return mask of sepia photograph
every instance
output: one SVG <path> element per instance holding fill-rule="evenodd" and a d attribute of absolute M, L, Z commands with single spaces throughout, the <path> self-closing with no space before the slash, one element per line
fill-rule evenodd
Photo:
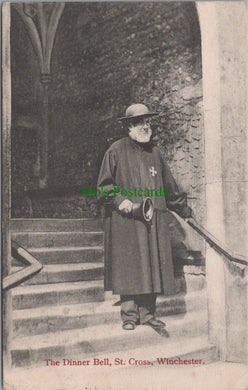
<path fill-rule="evenodd" d="M 2 388 L 8 390 L 248 390 L 248 154 L 248 2 L 226 1 L 134 1 L 2 2 L 2 9 L 2 271 Z"/>

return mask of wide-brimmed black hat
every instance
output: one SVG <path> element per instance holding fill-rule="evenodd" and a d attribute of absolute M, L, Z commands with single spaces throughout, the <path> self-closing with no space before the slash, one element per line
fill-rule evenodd
<path fill-rule="evenodd" d="M 155 112 L 150 112 L 148 108 L 143 104 L 132 104 L 132 105 L 128 107 L 125 113 L 125 116 L 117 119 L 119 121 L 124 121 L 129 120 L 133 118 L 150 117 L 157 115 L 159 114 Z"/>

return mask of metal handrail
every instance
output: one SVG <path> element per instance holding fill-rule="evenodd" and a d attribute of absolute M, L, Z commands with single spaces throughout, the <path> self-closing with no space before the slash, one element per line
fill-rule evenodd
<path fill-rule="evenodd" d="M 209 232 L 192 218 L 191 219 L 187 221 L 188 225 L 192 227 L 195 231 L 203 237 L 206 241 L 212 247 L 218 252 L 228 258 L 230 261 L 245 265 L 247 266 L 248 264 L 248 259 L 244 256 L 233 251 L 228 248 L 220 241 L 216 238 Z"/>
<path fill-rule="evenodd" d="M 38 272 L 43 268 L 43 265 L 25 249 L 15 242 L 16 241 L 11 240 L 11 249 L 12 253 L 16 259 L 21 261 L 29 265 L 7 276 L 3 279 L 2 288 L 4 290 L 15 287 L 25 280 L 28 279 Z"/>

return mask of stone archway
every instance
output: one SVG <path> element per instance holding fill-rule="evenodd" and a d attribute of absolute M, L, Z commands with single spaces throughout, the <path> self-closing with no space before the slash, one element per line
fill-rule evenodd
<path fill-rule="evenodd" d="M 147 3 L 143 4 L 127 3 L 79 3 L 66 4 L 60 19 L 53 50 L 52 67 L 53 80 L 50 89 L 50 102 L 49 107 L 50 117 L 48 175 L 48 190 L 76 189 L 72 195 L 81 197 L 81 186 L 95 185 L 103 155 L 108 146 L 127 133 L 116 122 L 116 118 L 122 113 L 130 102 L 143 101 L 151 108 L 160 112 L 161 117 L 155 125 L 159 145 L 165 156 L 170 162 L 175 176 L 183 191 L 188 193 L 202 224 L 204 224 L 205 201 L 204 196 L 204 173 L 202 103 L 202 85 L 200 32 L 196 9 L 194 3 Z M 37 189 L 37 172 L 42 164 L 37 163 L 28 170 L 21 164 L 16 164 L 18 168 L 12 178 L 12 190 L 19 194 L 19 189 L 25 185 L 32 191 Z M 12 52 L 16 62 L 21 64 L 20 68 L 24 69 L 22 43 L 26 36 L 25 27 L 17 14 L 12 12 Z M 12 98 L 16 107 L 21 109 L 19 96 L 28 95 L 27 88 L 28 83 L 27 72 L 21 71 L 15 65 L 12 72 L 16 85 Z M 84 204 L 82 197 L 73 202 L 68 201 L 68 208 L 63 207 L 63 216 L 81 216 L 85 212 L 91 212 L 92 203 Z M 33 207 L 33 217 L 44 217 L 44 209 L 48 217 L 61 217 L 61 210 L 55 206 L 41 200 L 37 207 Z M 18 198 L 13 204 L 12 216 L 17 217 L 31 216 L 28 209 L 21 206 Z M 27 50 L 34 63 L 33 51 L 27 41 Z M 39 76 L 36 72 L 32 79 L 37 80 L 40 88 Z M 16 180 L 25 177 L 20 171 L 25 171 L 28 180 Z M 30 106 L 34 99 L 31 95 L 26 105 Z M 18 143 L 13 139 L 12 145 L 18 150 Z M 39 68 L 30 62 L 28 68 Z M 16 152 L 16 161 L 21 159 Z"/>
<path fill-rule="evenodd" d="M 49 113 L 49 87 L 52 81 L 51 66 L 51 60 L 55 37 L 60 19 L 66 3 L 61 2 L 53 3 L 46 3 L 38 2 L 36 3 L 19 3 L 13 4 L 13 9 L 16 10 L 25 26 L 28 35 L 28 39 L 30 39 L 38 64 L 40 72 L 41 94 L 41 107 L 42 125 L 40 125 L 38 120 L 32 120 L 38 123 L 36 127 L 38 131 L 38 142 L 36 167 L 38 178 L 38 185 L 40 189 L 47 187 L 48 175 L 48 159 Z"/>

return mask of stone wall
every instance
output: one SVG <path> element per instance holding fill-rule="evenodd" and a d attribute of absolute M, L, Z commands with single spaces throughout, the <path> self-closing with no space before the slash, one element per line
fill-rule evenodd
<path fill-rule="evenodd" d="M 247 160 L 248 152 L 247 131 L 248 125 L 247 106 L 248 86 L 247 80 L 248 66 L 248 43 L 247 39 L 248 29 L 248 8 L 246 2 L 198 2 L 197 6 L 201 24 L 202 40 L 203 67 L 204 114 L 206 177 L 206 228 L 230 250 L 241 254 L 247 258 L 248 251 L 247 238 L 248 215 L 247 198 L 248 190 L 247 186 L 248 180 Z M 247 326 L 248 310 L 248 279 L 247 266 L 232 262 L 212 248 L 207 248 L 206 255 L 206 276 L 208 293 L 209 335 L 210 342 L 218 346 L 221 360 L 244 363 L 248 361 L 248 331 Z"/>
<path fill-rule="evenodd" d="M 204 222 L 204 197 L 203 182 L 204 178 L 203 137 L 200 30 L 194 2 L 144 3 L 67 3 L 61 18 L 54 46 L 52 61 L 52 71 L 53 79 L 50 92 L 49 187 L 68 188 L 95 185 L 102 157 L 108 146 L 125 134 L 124 129 L 116 122 L 116 118 L 123 115 L 127 106 L 135 102 L 142 102 L 161 113 L 161 117 L 154 119 L 154 133 L 165 159 L 167 159 L 182 190 L 187 191 L 190 197 L 189 203 L 193 208 L 200 222 Z M 18 117 L 20 111 L 25 113 L 28 107 L 39 107 L 40 88 L 37 75 L 37 63 L 28 41 L 26 50 L 23 44 L 24 28 L 13 10 L 12 15 L 12 73 L 14 78 L 13 97 L 14 114 Z M 13 190 L 26 186 L 34 189 L 35 183 L 31 168 L 25 165 L 19 150 L 20 137 L 15 137 L 13 132 L 12 143 L 15 151 L 16 171 L 12 184 Z M 80 209 L 85 210 L 93 206 L 81 199 L 75 213 L 74 206 L 66 206 L 63 213 L 57 212 L 52 206 L 49 210 L 49 202 L 39 211 L 35 207 L 34 216 L 80 216 Z M 17 178 L 19 172 L 26 169 L 27 173 Z M 27 63 L 31 71 L 23 66 L 28 55 Z M 18 210 L 18 200 L 13 206 L 13 210 Z M 36 120 L 39 128 L 39 108 Z M 21 97 L 25 95 L 25 103 Z"/>

